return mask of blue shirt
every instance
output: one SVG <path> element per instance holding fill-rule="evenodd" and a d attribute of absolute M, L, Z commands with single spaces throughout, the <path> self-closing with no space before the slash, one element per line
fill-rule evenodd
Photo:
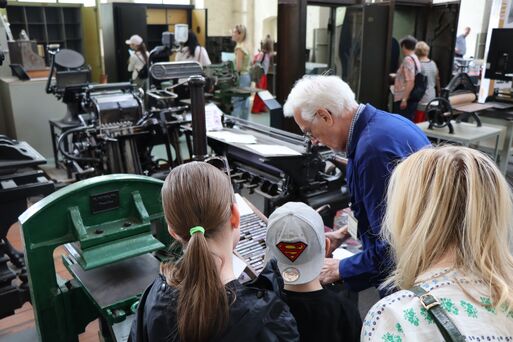
<path fill-rule="evenodd" d="M 388 253 L 388 245 L 381 238 L 381 225 L 385 210 L 385 197 L 387 184 L 394 167 L 398 162 L 412 153 L 430 144 L 424 133 L 414 124 L 409 120 L 399 115 L 387 113 L 367 104 L 354 123 L 352 134 L 347 147 L 347 155 L 348 161 L 346 173 L 348 186 L 351 194 L 351 207 L 358 222 L 358 236 L 363 246 L 363 251 L 340 262 L 339 267 L 341 278 L 352 291 L 360 291 L 373 286 L 377 287 L 387 276 L 393 267 L 393 263 Z"/>
<path fill-rule="evenodd" d="M 458 36 L 457 37 L 455 47 L 455 49 L 459 52 L 455 52 L 458 54 L 462 56 L 464 56 L 466 53 L 466 37 L 462 34 Z"/>

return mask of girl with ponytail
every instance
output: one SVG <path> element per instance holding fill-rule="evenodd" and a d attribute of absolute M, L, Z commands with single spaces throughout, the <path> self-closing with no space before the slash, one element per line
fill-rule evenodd
<path fill-rule="evenodd" d="M 230 180 L 223 172 L 208 163 L 192 162 L 173 169 L 167 177 L 162 190 L 162 203 L 170 235 L 183 245 L 184 254 L 175 264 L 167 263 L 162 265 L 161 273 L 147 291 L 141 300 L 129 341 L 177 341 L 188 342 L 211 341 L 298 341 L 296 324 L 288 308 L 272 290 L 242 286 L 234 276 L 232 260 L 233 251 L 239 240 L 239 226 L 240 218 Z M 260 285 L 266 281 L 258 281 Z"/>

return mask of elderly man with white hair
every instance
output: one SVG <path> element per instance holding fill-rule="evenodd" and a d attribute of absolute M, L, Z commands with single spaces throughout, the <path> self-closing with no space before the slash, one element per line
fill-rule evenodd
<path fill-rule="evenodd" d="M 379 110 L 369 104 L 358 104 L 355 99 L 355 95 L 348 85 L 337 76 L 305 76 L 295 84 L 289 95 L 284 108 L 284 116 L 292 116 L 304 134 L 310 137 L 313 144 L 319 143 L 327 146 L 335 151 L 343 151 L 347 153 L 348 163 L 346 172 L 348 185 L 351 195 L 351 207 L 358 224 L 358 236 L 363 246 L 363 251 L 340 261 L 327 257 L 321 275 L 321 282 L 326 283 L 342 280 L 348 289 L 355 291 L 360 291 L 373 286 L 377 287 L 387 276 L 392 266 L 388 252 L 388 246 L 381 237 L 381 227 L 384 211 L 384 196 L 390 175 L 397 162 L 414 152 L 430 144 L 423 132 L 409 120 L 401 116 Z M 338 231 L 327 234 L 331 241 L 332 250 L 338 247 L 348 232 L 346 226 Z"/>

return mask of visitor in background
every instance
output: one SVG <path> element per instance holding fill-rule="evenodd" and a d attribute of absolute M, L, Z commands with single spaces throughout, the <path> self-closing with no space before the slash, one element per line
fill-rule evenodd
<path fill-rule="evenodd" d="M 416 44 L 415 53 L 418 57 L 421 65 L 421 72 L 427 79 L 427 84 L 426 91 L 423 96 L 418 105 L 414 121 L 415 123 L 426 121 L 425 109 L 428 103 L 436 97 L 440 95 L 440 81 L 439 72 L 436 63 L 432 60 L 429 57 L 430 48 L 426 42 L 421 41 Z"/>
<path fill-rule="evenodd" d="M 199 62 L 202 66 L 206 66 L 211 64 L 211 62 L 206 49 L 199 44 L 196 34 L 192 30 L 188 30 L 188 38 L 187 40 L 176 54 L 175 61 L 195 61 Z"/>
<path fill-rule="evenodd" d="M 267 75 L 271 66 L 272 66 L 273 50 L 274 41 L 271 38 L 269 34 L 261 44 L 261 49 L 254 59 L 252 64 L 260 63 L 263 70 L 263 73 L 261 77 L 256 83 L 256 88 L 267 90 L 268 84 Z M 253 103 L 251 111 L 253 113 L 258 113 L 267 111 L 264 103 L 256 93 Z"/>
<path fill-rule="evenodd" d="M 128 71 L 131 72 L 131 81 L 141 88 L 145 90 L 146 88 L 146 81 L 148 77 L 148 64 L 149 54 L 144 43 L 142 38 L 138 35 L 134 35 L 124 42 L 129 46 L 129 52 L 130 54 L 128 62 Z"/>
<path fill-rule="evenodd" d="M 235 26 L 232 32 L 232 39 L 236 44 L 234 51 L 235 55 L 235 70 L 239 77 L 239 88 L 249 88 L 251 84 L 251 79 L 249 74 L 250 64 L 250 55 L 245 43 L 247 35 L 247 31 L 245 26 L 241 24 Z M 244 97 L 240 96 L 232 97 L 233 110 L 231 115 L 247 120 L 249 116 L 249 105 L 250 101 L 249 96 Z"/>
<path fill-rule="evenodd" d="M 394 99 L 393 112 L 401 115 L 413 121 L 418 102 L 421 99 L 410 99 L 410 95 L 415 85 L 415 78 L 416 74 L 421 72 L 421 66 L 418 58 L 415 54 L 415 48 L 417 41 L 413 36 L 407 36 L 401 40 L 400 45 L 404 58 L 396 74 L 394 85 Z"/>
<path fill-rule="evenodd" d="M 459 58 L 463 58 L 466 53 L 466 37 L 470 34 L 471 28 L 469 27 L 465 27 L 464 32 L 458 36 L 457 36 L 456 40 L 455 49 L 455 57 Z"/>

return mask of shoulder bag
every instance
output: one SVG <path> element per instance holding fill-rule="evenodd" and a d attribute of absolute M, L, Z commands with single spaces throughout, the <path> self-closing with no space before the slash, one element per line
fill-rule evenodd
<path fill-rule="evenodd" d="M 418 297 L 420 301 L 422 306 L 427 310 L 430 316 L 431 316 L 446 342 L 464 342 L 465 339 L 456 326 L 452 321 L 445 310 L 443 308 L 437 298 L 419 286 L 416 286 L 408 290 L 414 293 L 416 297 Z"/>
<path fill-rule="evenodd" d="M 411 92 L 410 93 L 408 100 L 412 102 L 419 102 L 423 97 L 426 91 L 427 87 L 427 77 L 419 70 L 418 70 L 416 62 L 414 58 L 410 56 L 407 56 L 412 59 L 415 67 L 415 75 L 414 86 Z"/>

